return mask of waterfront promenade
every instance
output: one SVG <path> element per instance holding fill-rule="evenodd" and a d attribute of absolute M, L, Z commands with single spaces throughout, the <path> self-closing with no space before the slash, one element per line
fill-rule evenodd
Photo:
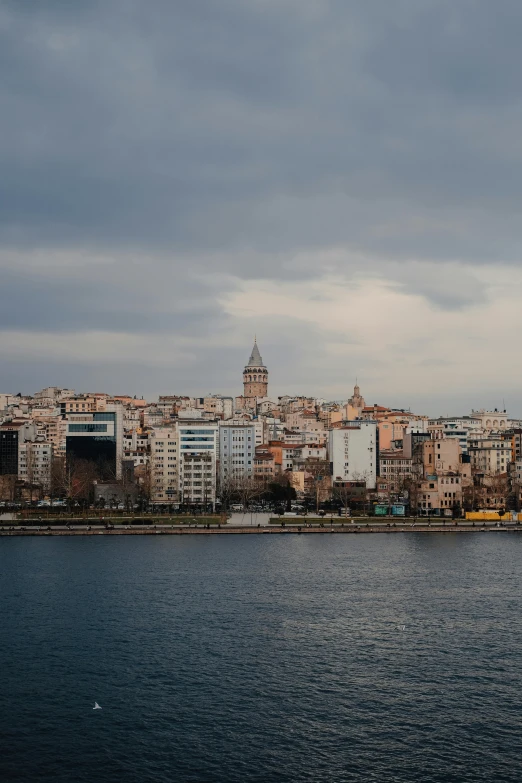
<path fill-rule="evenodd" d="M 337 517 L 313 518 L 286 518 L 272 517 L 268 514 L 248 515 L 236 514 L 225 523 L 216 518 L 211 522 L 198 522 L 197 518 L 180 523 L 163 520 L 151 521 L 147 524 L 133 523 L 132 518 L 101 522 L 97 519 L 71 520 L 67 525 L 65 520 L 47 520 L 43 522 L 0 519 L 0 536 L 33 536 L 124 535 L 243 535 L 276 534 L 280 535 L 305 534 L 387 534 L 408 532 L 429 533 L 483 533 L 522 532 L 522 524 L 489 521 L 413 518 L 396 519 L 388 518 L 367 518 L 341 519 Z"/>

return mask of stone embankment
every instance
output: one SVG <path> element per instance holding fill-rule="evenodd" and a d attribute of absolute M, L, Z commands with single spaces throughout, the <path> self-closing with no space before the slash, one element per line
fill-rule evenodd
<path fill-rule="evenodd" d="M 485 522 L 472 522 L 468 520 L 435 520 L 417 519 L 387 520 L 361 519 L 352 521 L 324 520 L 308 519 L 304 521 L 294 519 L 288 520 L 273 517 L 268 524 L 204 524 L 156 524 L 152 525 L 118 524 L 113 525 L 79 524 L 77 520 L 69 524 L 36 524 L 20 523 L 0 525 L 0 536 L 50 536 L 105 535 L 240 535 L 276 534 L 280 535 L 311 534 L 363 534 L 413 532 L 425 533 L 522 532 L 522 524 L 489 521 Z"/>

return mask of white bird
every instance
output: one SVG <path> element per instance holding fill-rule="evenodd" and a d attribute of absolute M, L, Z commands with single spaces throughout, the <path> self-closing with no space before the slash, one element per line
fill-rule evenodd
<path fill-rule="evenodd" d="M 102 709 L 102 707 L 96 702 L 95 701 L 95 706 L 92 708 L 95 710 Z"/>

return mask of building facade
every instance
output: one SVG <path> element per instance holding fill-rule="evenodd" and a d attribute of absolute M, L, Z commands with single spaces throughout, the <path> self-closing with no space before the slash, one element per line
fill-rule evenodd
<path fill-rule="evenodd" d="M 150 432 L 149 442 L 150 446 L 150 499 L 152 503 L 176 503 L 180 501 L 179 463 L 179 443 L 178 430 L 176 426 L 170 427 L 161 427 Z"/>
<path fill-rule="evenodd" d="M 375 421 L 361 421 L 351 422 L 342 427 L 331 430 L 329 434 L 329 454 L 333 482 L 365 482 L 368 489 L 375 489 L 376 483 L 378 456 L 377 429 Z"/>
<path fill-rule="evenodd" d="M 30 421 L 26 420 L 13 420 L 0 425 L 0 475 L 5 475 L 18 476 L 19 472 L 19 452 L 24 443 L 28 441 L 34 441 L 36 432 L 34 424 Z"/>
<path fill-rule="evenodd" d="M 52 467 L 53 447 L 52 443 L 45 441 L 28 441 L 19 445 L 19 456 L 18 477 L 32 487 L 39 489 L 41 493 L 48 493 L 51 489 L 51 475 Z"/>
<path fill-rule="evenodd" d="M 218 425 L 214 422 L 197 420 L 193 421 L 180 420 L 178 427 L 179 439 L 179 457 L 178 464 L 180 480 L 180 501 L 185 504 L 210 506 L 215 507 L 216 495 L 216 476 L 218 445 Z"/>
<path fill-rule="evenodd" d="M 123 452 L 123 412 L 121 404 L 106 405 L 105 411 L 70 413 L 65 414 L 65 419 L 67 423 L 66 436 L 66 461 L 79 460 L 96 463 L 101 479 L 121 479 Z"/>
<path fill-rule="evenodd" d="M 252 477 L 256 444 L 256 433 L 254 423 L 238 425 L 222 424 L 219 428 L 219 476 L 221 482 L 236 476 L 243 476 Z"/>

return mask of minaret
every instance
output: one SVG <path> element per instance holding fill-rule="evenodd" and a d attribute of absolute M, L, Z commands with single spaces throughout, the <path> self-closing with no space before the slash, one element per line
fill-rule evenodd
<path fill-rule="evenodd" d="M 249 361 L 243 372 L 244 397 L 249 398 L 262 398 L 267 396 L 268 392 L 268 371 L 264 364 L 257 345 L 256 338 L 254 344 Z"/>

